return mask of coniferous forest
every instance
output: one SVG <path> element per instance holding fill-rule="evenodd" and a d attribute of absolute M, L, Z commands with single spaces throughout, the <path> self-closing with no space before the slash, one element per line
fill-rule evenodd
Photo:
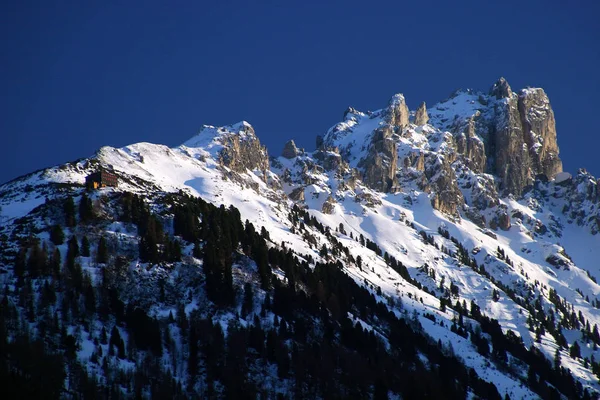
<path fill-rule="evenodd" d="M 501 399 L 498 389 L 461 362 L 450 345 L 431 339 L 416 317 L 405 311 L 401 301 L 383 300 L 379 288 L 359 285 L 342 270 L 346 264 L 369 268 L 365 261 L 353 258 L 327 227 L 296 205 L 288 214 L 292 224 L 310 243 L 319 234 L 328 240 L 319 247 L 320 261 L 307 254 L 296 254 L 283 243 L 273 243 L 266 229 L 242 220 L 238 209 L 219 207 L 183 193 L 165 194 L 151 201 L 135 194 L 115 192 L 103 197 L 69 190 L 62 197 L 47 201 L 18 222 L 10 237 L 2 238 L 3 244 L 18 243 L 2 252 L 3 262 L 11 267 L 0 295 L 0 382 L 4 398 L 202 398 L 251 399 L 260 398 L 387 399 L 391 394 L 402 398 L 455 399 Z M 468 339 L 498 367 L 509 371 L 512 364 L 527 365 L 530 371 L 524 383 L 542 398 L 593 398 L 559 363 L 551 363 L 534 348 L 526 348 L 518 337 L 502 331 L 498 322 L 482 315 L 476 304 L 453 304 L 450 298 L 441 305 L 457 311 L 452 331 Z M 414 284 L 404 265 L 361 237 L 368 249 L 385 258 L 388 265 Z M 462 252 L 463 264 L 475 262 Z"/>

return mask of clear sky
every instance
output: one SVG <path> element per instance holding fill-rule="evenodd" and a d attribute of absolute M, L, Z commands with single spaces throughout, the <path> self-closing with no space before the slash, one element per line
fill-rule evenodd
<path fill-rule="evenodd" d="M 423 100 L 432 105 L 458 88 L 488 89 L 498 77 L 504 76 L 515 90 L 530 85 L 546 89 L 556 114 L 559 144 L 565 169 L 573 173 L 581 166 L 600 176 L 600 129 L 597 123 L 600 112 L 600 3 L 596 1 L 357 1 L 246 1 L 35 1 L 19 0 L 0 3 L 0 183 L 31 171 L 88 156 L 104 145 L 119 146 L 144 141 L 176 146 L 194 135 L 202 124 L 223 125 L 247 119 L 272 154 L 279 154 L 285 141 L 292 138 L 301 146 L 313 150 L 316 136 L 340 120 L 348 105 L 363 110 L 382 108 L 393 93 L 404 93 L 412 110 Z"/>

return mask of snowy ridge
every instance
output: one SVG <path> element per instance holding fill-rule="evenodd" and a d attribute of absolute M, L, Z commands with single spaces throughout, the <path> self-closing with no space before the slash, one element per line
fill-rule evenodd
<path fill-rule="evenodd" d="M 593 277 L 600 277 L 600 238 L 597 226 L 599 208 L 595 178 L 583 171 L 573 177 L 560 176 L 556 181 L 540 182 L 521 198 L 496 196 L 494 175 L 473 171 L 469 157 L 458 153 L 454 135 L 462 133 L 470 118 L 481 115 L 496 98 L 469 90 L 460 91 L 429 109 L 430 123 L 420 126 L 412 125 L 394 130 L 392 137 L 398 158 L 396 175 L 401 187 L 389 193 L 378 192 L 361 182 L 359 166 L 366 156 L 376 129 L 386 126 L 384 111 L 364 113 L 352 109 L 342 121 L 327 131 L 321 149 L 290 159 L 274 157 L 266 175 L 257 170 L 236 171 L 223 163 L 223 151 L 230 149 L 232 136 L 241 142 L 258 140 L 251 125 L 244 121 L 223 127 L 204 126 L 198 134 L 176 148 L 142 142 L 118 149 L 104 146 L 92 157 L 32 174 L 0 186 L 0 219 L 3 234 L 14 232 L 11 225 L 50 199 L 60 197 L 68 190 L 82 190 L 86 176 L 100 167 L 111 167 L 120 180 L 118 188 L 103 188 L 93 195 L 97 198 L 123 192 L 138 193 L 150 199 L 162 193 L 183 192 L 217 205 L 235 206 L 243 218 L 268 231 L 273 243 L 284 245 L 298 255 L 324 261 L 332 256 L 319 254 L 322 245 L 331 246 L 326 236 L 313 229 L 308 232 L 316 238 L 318 247 L 308 241 L 289 221 L 290 209 L 296 204 L 334 232 L 337 239 L 363 267 L 347 262 L 343 270 L 403 318 L 416 318 L 433 340 L 440 341 L 489 382 L 512 398 L 538 398 L 526 384 L 528 369 L 510 355 L 506 367 L 499 366 L 478 351 L 471 341 L 451 331 L 459 316 L 454 303 L 477 304 L 483 314 L 498 321 L 504 332 L 513 331 L 526 348 L 537 347 L 551 362 L 558 349 L 562 364 L 583 386 L 597 393 L 600 389 L 597 379 L 587 361 L 600 358 L 600 350 L 584 333 L 585 326 L 600 325 L 600 287 Z M 466 203 L 453 215 L 434 209 L 431 201 L 442 189 L 435 184 L 444 178 L 446 164 L 456 173 L 456 186 Z M 565 350 L 550 333 L 538 334 L 528 303 L 553 316 L 568 345 Z M 385 258 L 361 243 L 362 238 L 373 242 L 388 256 L 394 257 L 405 266 L 414 282 L 409 282 L 387 264 Z M 570 319 L 552 303 L 551 292 L 561 297 L 569 311 L 580 317 L 580 324 L 557 323 Z M 466 265 L 458 256 L 459 249 L 455 238 L 481 269 Z M 577 341 L 581 349 L 580 357 L 570 358 L 568 347 Z M 490 227 L 490 221 L 500 221 L 503 215 L 509 216 L 510 226 Z M 323 152 L 336 161 L 334 165 L 325 165 Z M 153 313 L 165 316 L 170 312 L 157 306 Z M 479 323 L 465 316 L 465 324 L 475 327 Z M 450 299 L 449 307 L 443 308 L 440 299 Z M 475 136 L 473 140 L 484 142 L 488 138 Z M 352 320 L 359 321 L 360 315 L 351 315 Z M 393 306 L 394 302 L 402 302 L 402 308 Z"/>

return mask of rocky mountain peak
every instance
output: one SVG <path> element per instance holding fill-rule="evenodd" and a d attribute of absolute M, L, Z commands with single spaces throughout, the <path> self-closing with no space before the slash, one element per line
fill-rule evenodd
<path fill-rule="evenodd" d="M 557 173 L 562 172 L 562 162 L 558 156 L 559 152 L 554 115 L 548 97 L 543 89 L 539 88 L 529 88 L 519 91 L 518 102 L 519 113 L 523 130 L 524 140 L 528 147 L 534 173 L 543 175 L 548 179 L 552 179 Z"/>
<path fill-rule="evenodd" d="M 513 93 L 510 86 L 504 77 L 500 77 L 496 83 L 491 87 L 489 94 L 490 96 L 494 96 L 497 99 L 508 98 L 512 97 Z"/>
<path fill-rule="evenodd" d="M 297 147 L 294 141 L 295 140 L 289 140 L 284 146 L 281 156 L 285 158 L 290 159 L 297 157 L 300 153 L 300 151 Z"/>
<path fill-rule="evenodd" d="M 407 126 L 409 123 L 409 111 L 403 94 L 394 94 L 391 98 L 385 111 L 385 119 L 388 124 L 401 128 Z"/>
<path fill-rule="evenodd" d="M 425 102 L 424 103 L 423 101 L 417 109 L 415 115 L 415 119 L 414 121 L 416 125 L 425 125 L 429 121 L 429 117 L 427 113 L 427 110 Z"/>
<path fill-rule="evenodd" d="M 248 170 L 259 170 L 266 176 L 269 166 L 267 149 L 260 142 L 256 135 L 253 127 L 247 121 L 242 121 L 238 123 L 221 127 L 217 127 L 205 125 L 198 134 L 183 144 L 182 147 L 187 148 L 193 148 L 207 153 L 221 165 L 238 173 L 244 173 Z"/>

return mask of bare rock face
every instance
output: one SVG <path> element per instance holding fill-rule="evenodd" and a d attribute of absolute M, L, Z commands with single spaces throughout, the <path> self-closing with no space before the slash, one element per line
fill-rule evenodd
<path fill-rule="evenodd" d="M 493 86 L 490 91 L 490 95 L 496 98 L 494 105 L 494 115 L 489 130 L 487 149 L 487 155 L 492 162 L 490 171 L 500 177 L 500 189 L 506 194 L 511 193 L 517 197 L 521 196 L 526 188 L 532 184 L 536 176 L 541 176 L 545 179 L 551 179 L 558 173 L 562 171 L 562 163 L 558 155 L 559 151 L 556 139 L 556 132 L 554 115 L 547 96 L 543 89 L 524 89 L 517 95 L 513 93 L 505 79 L 501 78 Z"/>
<path fill-rule="evenodd" d="M 299 154 L 300 156 L 300 151 L 293 140 L 289 140 L 284 146 L 282 153 L 282 157 L 289 159 L 296 158 Z"/>
<path fill-rule="evenodd" d="M 295 189 L 290 193 L 289 198 L 294 201 L 297 202 L 304 202 L 305 200 L 305 196 L 304 187 L 300 187 Z"/>
<path fill-rule="evenodd" d="M 494 180 L 491 175 L 482 175 L 478 176 L 471 189 L 471 205 L 480 210 L 482 210 L 499 205 L 499 198 Z"/>
<path fill-rule="evenodd" d="M 458 216 L 458 211 L 464 204 L 464 198 L 461 191 L 458 186 L 455 172 L 447 158 L 441 157 L 436 157 L 429 160 L 425 169 L 425 173 L 434 193 L 431 199 L 431 203 L 434 208 L 449 215 Z"/>
<path fill-rule="evenodd" d="M 511 225 L 511 221 L 509 216 L 508 213 L 504 212 L 498 216 L 498 225 L 502 230 L 506 231 L 510 229 Z"/>
<path fill-rule="evenodd" d="M 330 195 L 323 204 L 322 207 L 322 212 L 325 214 L 331 214 L 333 213 L 336 202 L 335 201 Z"/>
<path fill-rule="evenodd" d="M 417 109 L 415 115 L 415 119 L 414 121 L 416 125 L 426 125 L 429 120 L 429 116 L 428 116 L 425 102 L 422 102 L 420 106 Z"/>
<path fill-rule="evenodd" d="M 508 83 L 505 78 L 501 77 L 492 87 L 490 90 L 490 95 L 495 97 L 497 100 L 505 98 L 512 98 L 513 93 Z"/>
<path fill-rule="evenodd" d="M 495 104 L 494 111 L 495 115 L 490 128 L 491 145 L 488 149 L 493 161 L 493 171 L 500 179 L 500 189 L 506 194 L 511 193 L 517 197 L 521 196 L 525 188 L 533 183 L 530 157 L 525 141 L 518 105 L 518 99 L 514 96 L 510 87 L 503 77 L 490 89 L 490 95 L 495 95 L 498 100 Z"/>
<path fill-rule="evenodd" d="M 245 124 L 240 127 L 238 134 L 229 135 L 220 140 L 224 148 L 220 151 L 218 160 L 221 165 L 228 168 L 238 173 L 244 173 L 248 170 L 258 170 L 262 171 L 265 182 L 266 180 L 266 174 L 269 169 L 269 160 L 266 147 L 262 146 L 259 140 L 255 135 L 254 130 L 249 124 Z"/>
<path fill-rule="evenodd" d="M 344 163 L 337 147 L 333 148 L 329 148 L 327 149 L 323 148 L 314 152 L 313 156 L 316 160 L 320 161 L 320 163 L 326 171 L 337 170 L 341 168 Z"/>
<path fill-rule="evenodd" d="M 482 114 L 478 111 L 472 116 L 465 120 L 457 120 L 451 128 L 455 138 L 457 152 L 464 156 L 466 163 L 471 170 L 476 173 L 481 173 L 485 172 L 487 160 L 486 149 L 485 143 L 478 135 L 478 123 Z"/>
<path fill-rule="evenodd" d="M 385 118 L 386 122 L 391 125 L 396 127 L 403 128 L 409 124 L 409 111 L 404 98 L 403 94 L 395 94 L 390 100 L 387 108 L 385 112 L 386 113 Z"/>
<path fill-rule="evenodd" d="M 387 192 L 397 187 L 398 183 L 396 178 L 397 158 L 397 149 L 395 141 L 391 138 L 393 134 L 391 126 L 387 125 L 379 128 L 374 131 L 369 148 L 368 156 L 360 161 L 359 166 L 363 171 L 363 182 L 368 186 L 376 190 Z"/>
<path fill-rule="evenodd" d="M 481 228 L 485 228 L 486 226 L 486 221 L 484 216 L 479 213 L 477 209 L 472 207 L 465 207 L 464 212 L 465 216 L 479 227 Z"/>
<path fill-rule="evenodd" d="M 478 137 L 472 137 L 467 140 L 467 150 L 466 154 L 467 160 L 467 164 L 474 172 L 479 173 L 483 173 L 485 169 L 487 158 L 485 152 L 485 146 L 483 141 Z"/>
<path fill-rule="evenodd" d="M 558 156 L 559 152 L 556 137 L 556 131 L 554 114 L 547 96 L 543 89 L 537 88 L 535 89 L 525 89 L 520 92 L 518 98 L 518 105 L 525 143 L 527 144 L 532 164 L 533 172 L 537 175 L 543 175 L 548 179 L 552 179 L 557 173 L 562 172 L 562 163 Z"/>

